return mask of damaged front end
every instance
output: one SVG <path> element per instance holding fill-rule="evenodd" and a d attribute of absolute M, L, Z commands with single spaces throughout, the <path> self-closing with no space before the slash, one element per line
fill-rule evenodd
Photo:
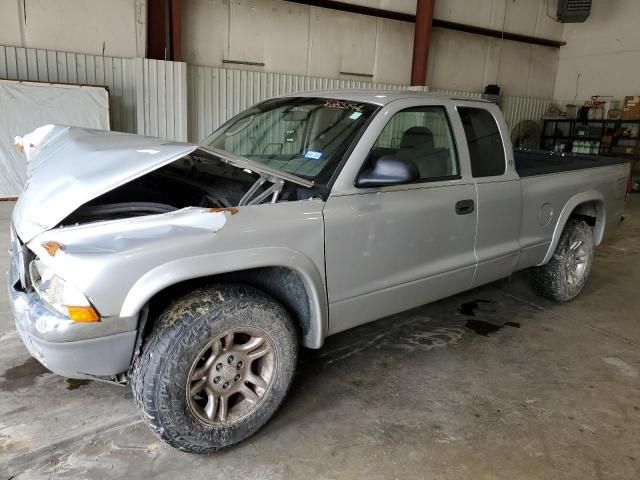
<path fill-rule="evenodd" d="M 122 301 L 142 273 L 165 261 L 189 256 L 191 252 L 209 250 L 212 236 L 223 229 L 227 221 L 244 206 L 314 197 L 311 182 L 264 168 L 221 151 L 193 145 L 139 136 L 66 127 L 50 127 L 37 144 L 21 145 L 29 159 L 30 179 L 14 210 L 12 222 L 11 259 L 8 288 L 18 331 L 32 355 L 53 371 L 71 378 L 107 378 L 128 368 L 137 338 L 139 314 L 121 314 Z"/>

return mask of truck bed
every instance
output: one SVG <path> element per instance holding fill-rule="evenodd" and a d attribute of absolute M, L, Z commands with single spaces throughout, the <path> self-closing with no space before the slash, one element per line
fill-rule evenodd
<path fill-rule="evenodd" d="M 576 170 L 592 168 L 624 163 L 628 163 L 630 161 L 624 158 L 570 153 L 555 153 L 550 151 L 538 150 L 534 150 L 514 149 L 515 168 L 520 177 L 525 177 Z"/>

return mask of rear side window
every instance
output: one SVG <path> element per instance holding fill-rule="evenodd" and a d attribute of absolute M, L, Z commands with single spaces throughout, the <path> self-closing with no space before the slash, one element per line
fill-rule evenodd
<path fill-rule="evenodd" d="M 489 111 L 480 108 L 458 107 L 457 109 L 460 115 L 465 132 L 468 146 L 473 177 L 484 177 L 501 175 L 505 173 L 505 154 L 501 136 L 496 121 Z"/>

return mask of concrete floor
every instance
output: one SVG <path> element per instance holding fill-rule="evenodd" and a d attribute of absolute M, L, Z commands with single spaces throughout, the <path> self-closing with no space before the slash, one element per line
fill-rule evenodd
<path fill-rule="evenodd" d="M 375 479 L 414 478 L 461 479 L 640 479 L 640 219 L 640 195 L 632 198 L 626 222 L 608 244 L 598 249 L 588 287 L 576 301 L 559 306 L 536 297 L 528 287 L 526 273 L 332 337 L 320 352 L 305 351 L 293 389 L 283 408 L 265 429 L 242 445 L 208 457 L 183 454 L 164 446 L 142 425 L 133 406 L 129 389 L 97 383 L 73 382 L 49 373 L 28 355 L 16 334 L 3 288 L 0 298 L 0 478 L 207 478 Z M 0 248 L 6 252 L 11 204 L 0 204 Z M 1 255 L 0 266 L 6 271 L 6 256 Z"/>

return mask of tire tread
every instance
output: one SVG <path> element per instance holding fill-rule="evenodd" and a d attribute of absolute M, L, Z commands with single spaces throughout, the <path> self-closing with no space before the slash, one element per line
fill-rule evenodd
<path fill-rule="evenodd" d="M 176 311 L 181 306 L 205 297 L 223 299 L 212 302 L 211 308 L 220 308 L 219 316 L 239 310 L 249 305 L 259 305 L 262 310 L 278 319 L 292 340 L 289 351 L 284 352 L 288 357 L 285 361 L 292 363 L 294 370 L 297 359 L 298 347 L 294 325 L 285 309 L 273 299 L 260 290 L 244 285 L 230 285 L 224 284 L 196 290 L 178 299 L 158 317 L 142 348 L 140 355 L 135 359 L 132 368 L 131 383 L 134 402 L 144 421 L 155 435 L 163 441 L 180 450 L 192 453 L 210 453 L 232 445 L 245 438 L 222 444 L 214 445 L 195 442 L 188 437 L 179 433 L 179 426 L 167 424 L 166 412 L 161 411 L 164 396 L 162 378 L 167 365 L 173 361 L 172 352 L 178 343 L 188 347 L 194 338 L 196 330 L 191 328 L 195 322 L 201 321 L 198 316 L 183 314 L 176 318 Z M 281 406 L 282 400 L 262 423 L 255 428 L 249 428 L 250 432 L 247 437 L 256 433 Z M 290 380 L 286 386 L 283 398 L 285 397 L 292 382 Z"/>
<path fill-rule="evenodd" d="M 533 290 L 541 297 L 557 302 L 566 302 L 576 297 L 582 289 L 588 278 L 592 262 L 593 251 L 592 236 L 591 230 L 585 221 L 571 217 L 567 222 L 563 230 L 560 240 L 552 257 L 547 264 L 539 267 L 534 267 L 530 269 L 530 280 Z M 586 272 L 577 289 L 573 289 L 569 291 L 562 281 L 562 255 L 567 247 L 569 237 L 575 232 L 581 233 L 588 245 L 589 251 L 589 258 Z"/>

